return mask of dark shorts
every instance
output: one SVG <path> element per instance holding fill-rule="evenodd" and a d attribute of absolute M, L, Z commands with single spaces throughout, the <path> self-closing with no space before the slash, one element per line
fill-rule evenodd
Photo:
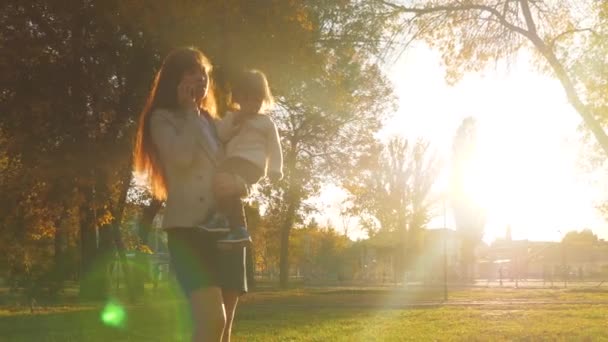
<path fill-rule="evenodd" d="M 217 240 L 223 235 L 215 233 L 211 233 L 195 228 L 171 228 L 166 230 L 168 237 L 168 245 L 171 261 L 171 266 L 182 289 L 187 296 L 195 290 L 208 287 L 219 287 L 225 290 L 230 290 L 243 294 L 247 292 L 246 261 L 245 248 L 236 248 L 226 251 L 218 249 Z"/>
<path fill-rule="evenodd" d="M 220 164 L 218 172 L 227 172 L 227 173 L 239 175 L 248 185 L 252 185 L 258 182 L 264 175 L 264 170 L 259 167 L 251 161 L 242 158 L 236 157 L 230 157 L 225 160 Z"/>

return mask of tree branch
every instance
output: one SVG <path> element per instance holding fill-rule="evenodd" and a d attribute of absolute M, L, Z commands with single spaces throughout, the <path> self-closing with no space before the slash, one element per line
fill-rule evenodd
<path fill-rule="evenodd" d="M 536 28 L 536 24 L 534 22 L 530 9 L 529 5 L 528 0 L 521 0 L 518 2 L 520 2 L 522 10 L 526 23 L 527 28 L 529 33 L 535 36 L 538 36 Z"/>
<path fill-rule="evenodd" d="M 567 34 L 579 31 L 584 29 L 567 31 L 557 36 L 548 44 L 542 39 L 538 35 L 529 7 L 529 0 L 519 0 L 526 20 L 527 29 L 515 25 L 509 22 L 506 17 L 498 10 L 489 6 L 473 4 L 463 4 L 455 3 L 451 5 L 437 6 L 431 6 L 424 8 L 412 8 L 402 5 L 398 5 L 386 0 L 379 0 L 382 4 L 395 10 L 402 13 L 412 13 L 418 16 L 435 13 L 446 12 L 458 12 L 475 10 L 489 13 L 494 17 L 506 28 L 512 31 L 520 34 L 528 39 L 541 55 L 545 58 L 562 85 L 569 101 L 581 116 L 588 127 L 592 132 L 600 145 L 608 156 L 608 137 L 599 122 L 594 116 L 589 106 L 583 103 L 578 94 L 573 81 L 566 69 L 553 50 L 553 45 L 557 39 Z"/>
<path fill-rule="evenodd" d="M 534 42 L 541 39 L 535 34 L 525 29 L 515 25 L 508 21 L 506 17 L 497 9 L 485 5 L 471 4 L 434 6 L 430 6 L 425 8 L 412 8 L 401 5 L 398 5 L 385 0 L 381 0 L 381 3 L 403 13 L 412 13 L 418 15 L 422 15 L 443 12 L 463 12 L 473 10 L 490 13 L 493 16 L 506 28 L 522 35 Z"/>
<path fill-rule="evenodd" d="M 557 41 L 562 38 L 568 35 L 576 33 L 585 32 L 589 32 L 595 36 L 598 37 L 602 37 L 599 33 L 594 30 L 590 28 L 583 28 L 579 29 L 575 29 L 569 30 L 562 32 L 550 40 L 547 44 L 548 47 L 552 49 Z"/>

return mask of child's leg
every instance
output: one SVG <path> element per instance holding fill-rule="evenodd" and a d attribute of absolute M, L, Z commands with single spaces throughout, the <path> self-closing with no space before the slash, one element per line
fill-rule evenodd
<path fill-rule="evenodd" d="M 230 233 L 224 238 L 217 241 L 222 244 L 229 243 L 251 243 L 251 238 L 246 228 L 246 221 L 243 204 L 239 195 L 228 195 L 221 193 L 216 193 L 216 199 L 220 212 L 229 220 Z M 263 175 L 263 171 L 254 164 L 246 160 L 239 158 L 229 158 L 220 165 L 219 172 L 223 172 L 241 177 L 247 184 L 248 186 L 253 184 L 259 180 Z"/>
<path fill-rule="evenodd" d="M 228 196 L 221 194 L 217 194 L 218 210 L 227 218 L 229 225 L 230 230 L 234 232 L 237 228 L 242 227 L 246 227 L 244 208 L 241 199 L 238 195 Z"/>
<path fill-rule="evenodd" d="M 218 210 L 227 217 L 230 227 L 232 231 L 240 227 L 246 227 L 246 223 L 243 204 L 239 195 L 231 196 L 221 193 L 216 193 L 215 195 L 218 203 Z M 220 165 L 219 172 L 229 173 L 230 174 L 239 176 L 250 186 L 258 181 L 264 175 L 264 171 L 251 162 L 241 158 L 229 158 Z"/>
<path fill-rule="evenodd" d="M 224 237 L 218 240 L 218 243 L 222 245 L 238 244 L 239 246 L 251 244 L 251 237 L 246 228 L 246 222 L 243 204 L 242 205 L 241 198 L 237 195 L 228 196 L 224 195 L 220 195 L 217 199 L 219 207 L 221 207 L 222 213 L 227 219 L 229 223 L 230 233 Z"/>

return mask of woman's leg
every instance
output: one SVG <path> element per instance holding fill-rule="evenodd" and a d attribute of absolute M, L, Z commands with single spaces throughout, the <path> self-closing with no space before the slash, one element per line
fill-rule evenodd
<path fill-rule="evenodd" d="M 189 297 L 192 315 L 193 327 L 193 331 L 192 342 L 211 342 L 222 341 L 222 337 L 227 320 L 226 312 L 223 304 L 224 300 L 222 290 L 218 287 L 209 287 L 196 290 L 191 293 Z"/>
<path fill-rule="evenodd" d="M 225 325 L 223 332 L 222 342 L 230 342 L 231 330 L 234 317 L 236 309 L 238 303 L 239 293 L 233 290 L 223 290 L 223 298 L 225 309 L 226 316 Z"/>

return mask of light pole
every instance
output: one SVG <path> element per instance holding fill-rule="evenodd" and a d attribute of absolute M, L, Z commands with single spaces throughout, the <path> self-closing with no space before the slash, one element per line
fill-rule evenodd
<path fill-rule="evenodd" d="M 567 288 L 567 283 L 569 275 L 569 270 L 567 264 L 566 246 L 566 242 L 562 239 L 562 247 L 563 259 L 564 279 L 564 288 Z"/>
<path fill-rule="evenodd" d="M 448 301 L 448 268 L 447 245 L 447 214 L 446 201 L 447 191 L 443 197 L 443 217 L 444 221 L 443 228 L 443 238 L 444 270 L 444 301 Z"/>
<path fill-rule="evenodd" d="M 564 288 L 567 288 L 568 271 L 567 267 L 566 250 L 566 245 L 564 240 L 564 236 L 560 229 L 556 231 L 560 234 L 561 242 L 560 240 L 562 255 L 562 264 L 564 280 Z"/>

